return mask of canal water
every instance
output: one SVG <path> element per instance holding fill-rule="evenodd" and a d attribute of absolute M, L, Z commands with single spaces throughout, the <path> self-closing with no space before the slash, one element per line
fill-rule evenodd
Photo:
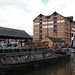
<path fill-rule="evenodd" d="M 12 72 L 8 72 L 2 73 L 0 75 L 75 75 L 75 53 L 71 53 L 71 60 L 62 62 L 59 61 L 59 63 L 54 64 L 41 67 L 37 67 L 39 68 L 36 67 L 36 69 L 34 68 L 33 70 L 33 68 L 29 71 L 23 71 L 15 72 L 17 71 Z"/>

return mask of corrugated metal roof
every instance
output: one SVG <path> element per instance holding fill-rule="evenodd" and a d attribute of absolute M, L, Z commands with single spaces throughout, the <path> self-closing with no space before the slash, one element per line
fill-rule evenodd
<path fill-rule="evenodd" d="M 0 39 L 1 37 L 4 38 L 15 38 L 13 39 L 17 38 L 21 39 L 25 38 L 23 39 L 29 38 L 27 39 L 33 38 L 23 30 L 13 29 L 10 28 L 0 27 Z"/>

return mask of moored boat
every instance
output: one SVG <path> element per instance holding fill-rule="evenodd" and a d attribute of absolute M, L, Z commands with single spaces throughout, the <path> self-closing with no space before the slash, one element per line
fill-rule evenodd
<path fill-rule="evenodd" d="M 33 46 L 28 46 L 28 45 L 24 47 L 3 47 L 5 48 L 0 47 L 0 68 L 7 69 L 5 70 L 10 70 L 16 68 L 18 68 L 23 67 L 21 68 L 26 67 L 27 69 L 27 67 L 41 64 L 48 64 L 46 63 L 50 64 L 55 63 L 62 60 L 66 60 L 70 58 L 70 54 L 66 51 L 57 51 L 49 49 L 47 45 L 39 46 L 41 45 L 37 46 L 38 45 L 31 47 Z"/>

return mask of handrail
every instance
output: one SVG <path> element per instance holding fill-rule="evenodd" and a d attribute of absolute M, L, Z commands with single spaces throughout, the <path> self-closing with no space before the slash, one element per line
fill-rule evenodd
<path fill-rule="evenodd" d="M 47 50 L 49 48 L 47 47 L 0 47 L 0 53 L 8 53 L 19 52 L 23 52 L 34 51 Z"/>

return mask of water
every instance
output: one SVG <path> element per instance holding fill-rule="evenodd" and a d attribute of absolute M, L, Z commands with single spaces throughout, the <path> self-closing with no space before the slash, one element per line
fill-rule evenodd
<path fill-rule="evenodd" d="M 42 67 L 39 67 L 35 69 L 32 68 L 31 71 L 24 71 L 20 72 L 22 71 L 16 72 L 15 71 L 13 72 L 2 73 L 2 75 L 75 75 L 75 53 L 72 53 L 71 56 L 71 60 L 70 61 L 66 61 L 62 62 L 59 61 L 59 63 L 46 66 Z M 0 73 L 0 75 L 1 75 L 1 74 Z"/>

